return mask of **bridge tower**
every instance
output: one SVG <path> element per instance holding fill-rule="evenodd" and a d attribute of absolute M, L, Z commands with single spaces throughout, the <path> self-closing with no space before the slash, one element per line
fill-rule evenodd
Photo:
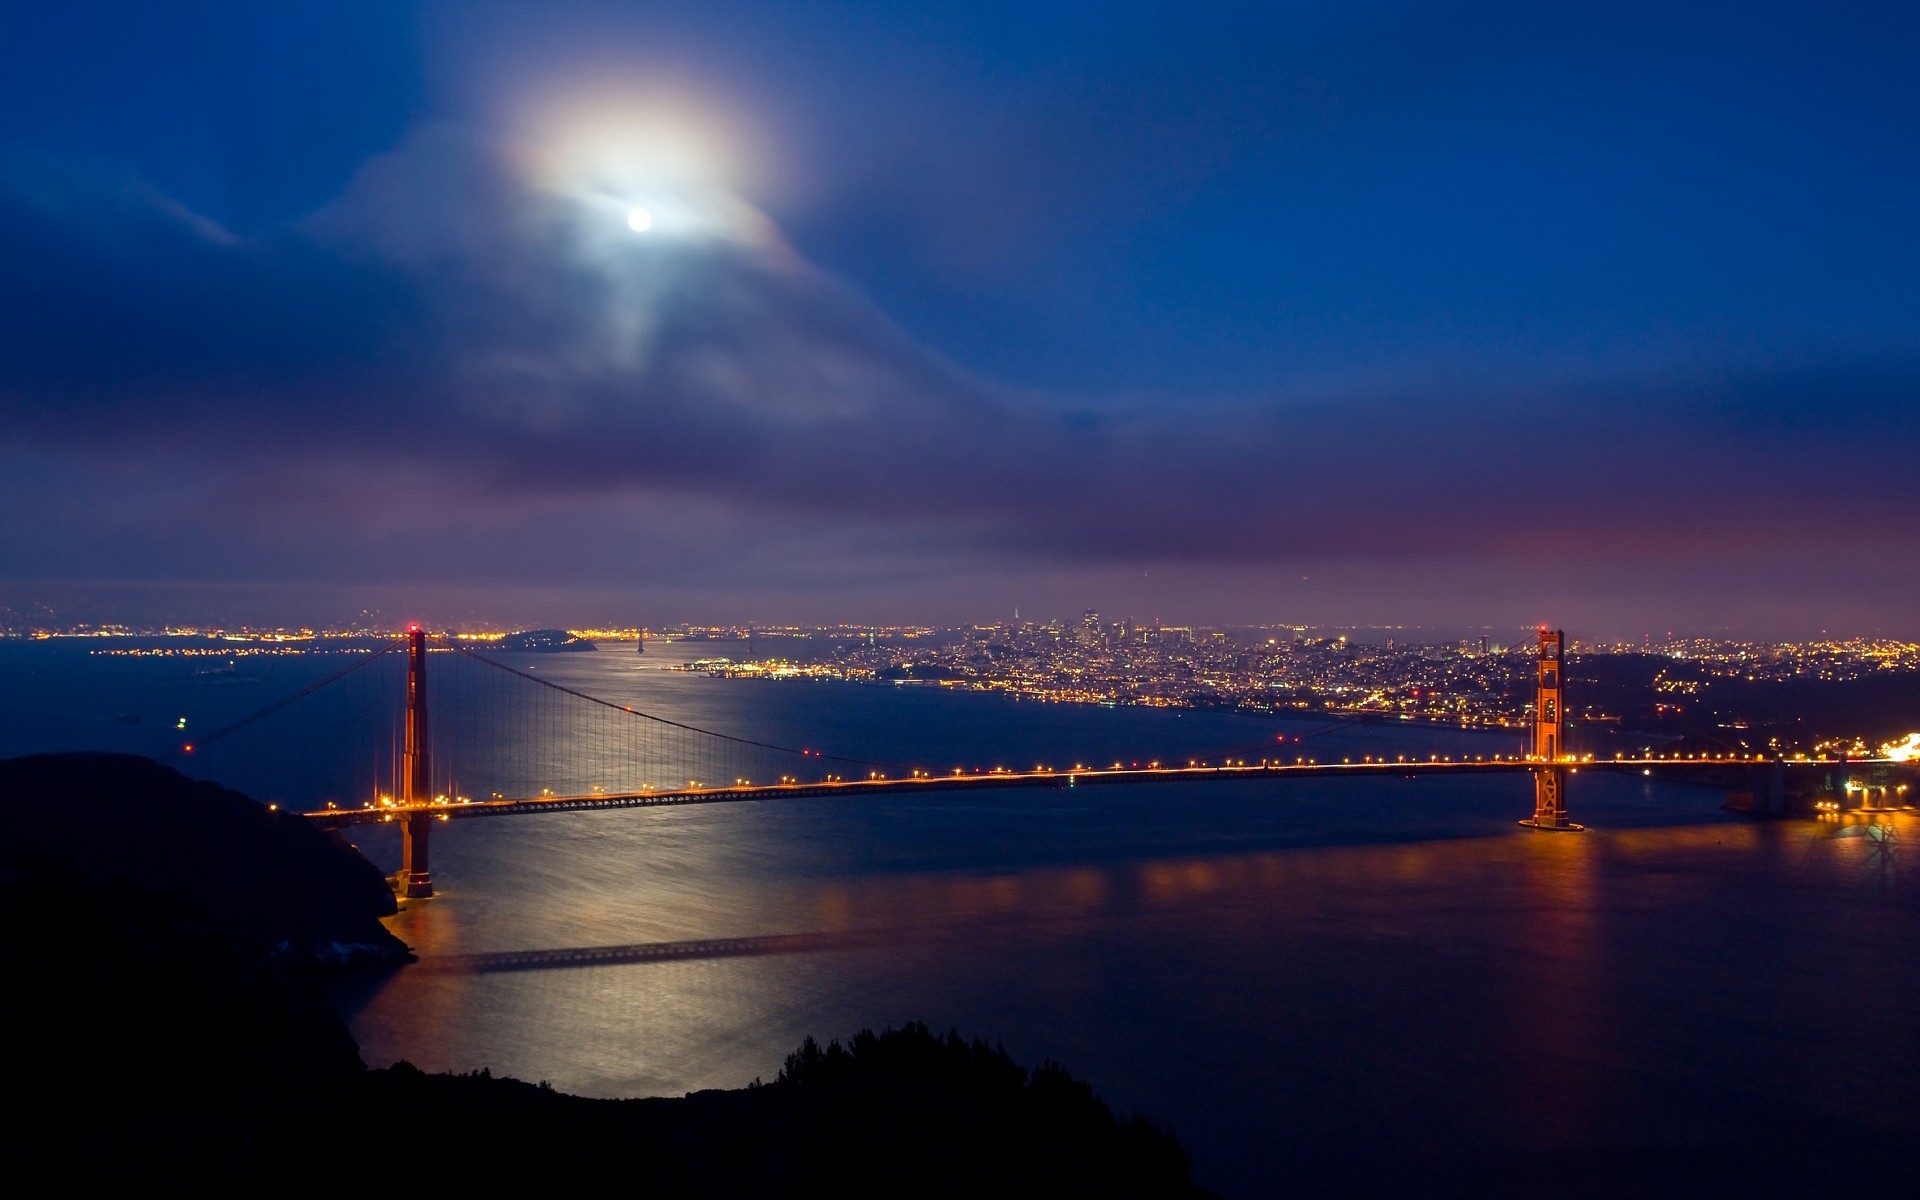
<path fill-rule="evenodd" d="M 410 899 L 433 895 L 430 871 L 429 844 L 433 814 L 422 807 L 430 804 L 433 798 L 428 741 L 426 655 L 425 632 L 418 624 L 409 627 L 409 652 L 400 803 L 408 809 L 402 816 L 402 867 L 396 880 L 397 890 Z"/>
<path fill-rule="evenodd" d="M 1563 763 L 1566 753 L 1564 743 L 1565 716 L 1564 695 L 1564 631 L 1541 628 L 1538 634 L 1537 676 L 1532 755 L 1538 764 L 1534 769 L 1536 804 L 1534 815 L 1520 824 L 1543 830 L 1579 830 L 1584 828 L 1567 820 L 1565 797 L 1567 770 Z"/>

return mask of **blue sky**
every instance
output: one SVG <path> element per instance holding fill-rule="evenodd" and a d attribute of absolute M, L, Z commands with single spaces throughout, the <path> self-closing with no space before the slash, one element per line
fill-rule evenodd
<path fill-rule="evenodd" d="M 1681 628 L 1920 633 L 1913 451 L 1919 289 L 1916 18 L 1894 6 L 1397 4 L 1049 5 L 226 4 L 49 6 L 0 18 L 0 254 L 14 266 L 0 306 L 0 395 L 13 430 L 0 454 L 0 599 L 95 596 L 119 609 L 246 603 L 304 618 L 363 607 L 537 618 L 967 619 L 1099 609 L 1198 620 L 1497 624 L 1549 620 L 1608 633 Z M 623 221 L 642 201 L 662 217 L 644 236 Z"/>

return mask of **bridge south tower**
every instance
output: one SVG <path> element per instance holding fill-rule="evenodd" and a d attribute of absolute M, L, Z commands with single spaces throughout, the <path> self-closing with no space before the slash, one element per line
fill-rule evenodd
<path fill-rule="evenodd" d="M 1564 631 L 1542 628 L 1538 632 L 1537 675 L 1533 725 L 1532 756 L 1536 763 L 1534 770 L 1536 805 L 1533 817 L 1520 823 L 1542 830 L 1578 830 L 1583 828 L 1567 820 L 1565 795 L 1567 775 L 1564 735 L 1566 724 L 1564 697 Z"/>
<path fill-rule="evenodd" d="M 396 880 L 397 888 L 405 897 L 418 898 L 433 895 L 429 856 L 429 841 L 434 814 L 424 808 L 432 802 L 431 770 L 428 746 L 426 652 L 425 631 L 416 625 L 409 627 L 409 653 L 401 789 L 403 849 L 401 870 Z"/>

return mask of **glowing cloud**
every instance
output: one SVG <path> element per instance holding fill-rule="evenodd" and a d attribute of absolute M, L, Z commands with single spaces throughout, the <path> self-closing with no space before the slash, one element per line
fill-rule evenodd
<path fill-rule="evenodd" d="M 514 125 L 516 145 L 510 155 L 523 182 L 536 191 L 566 198 L 584 207 L 591 226 L 654 233 L 670 239 L 715 240 L 769 247 L 785 245 L 770 221 L 739 193 L 746 172 L 740 135 L 701 106 L 682 97 L 609 88 L 586 88 L 525 105 Z"/>

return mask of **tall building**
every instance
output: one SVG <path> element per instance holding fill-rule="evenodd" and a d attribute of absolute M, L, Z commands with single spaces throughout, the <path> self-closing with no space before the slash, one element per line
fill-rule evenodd
<path fill-rule="evenodd" d="M 1084 612 L 1076 638 L 1077 643 L 1086 646 L 1093 646 L 1105 642 L 1100 617 L 1096 611 L 1089 609 Z"/>

